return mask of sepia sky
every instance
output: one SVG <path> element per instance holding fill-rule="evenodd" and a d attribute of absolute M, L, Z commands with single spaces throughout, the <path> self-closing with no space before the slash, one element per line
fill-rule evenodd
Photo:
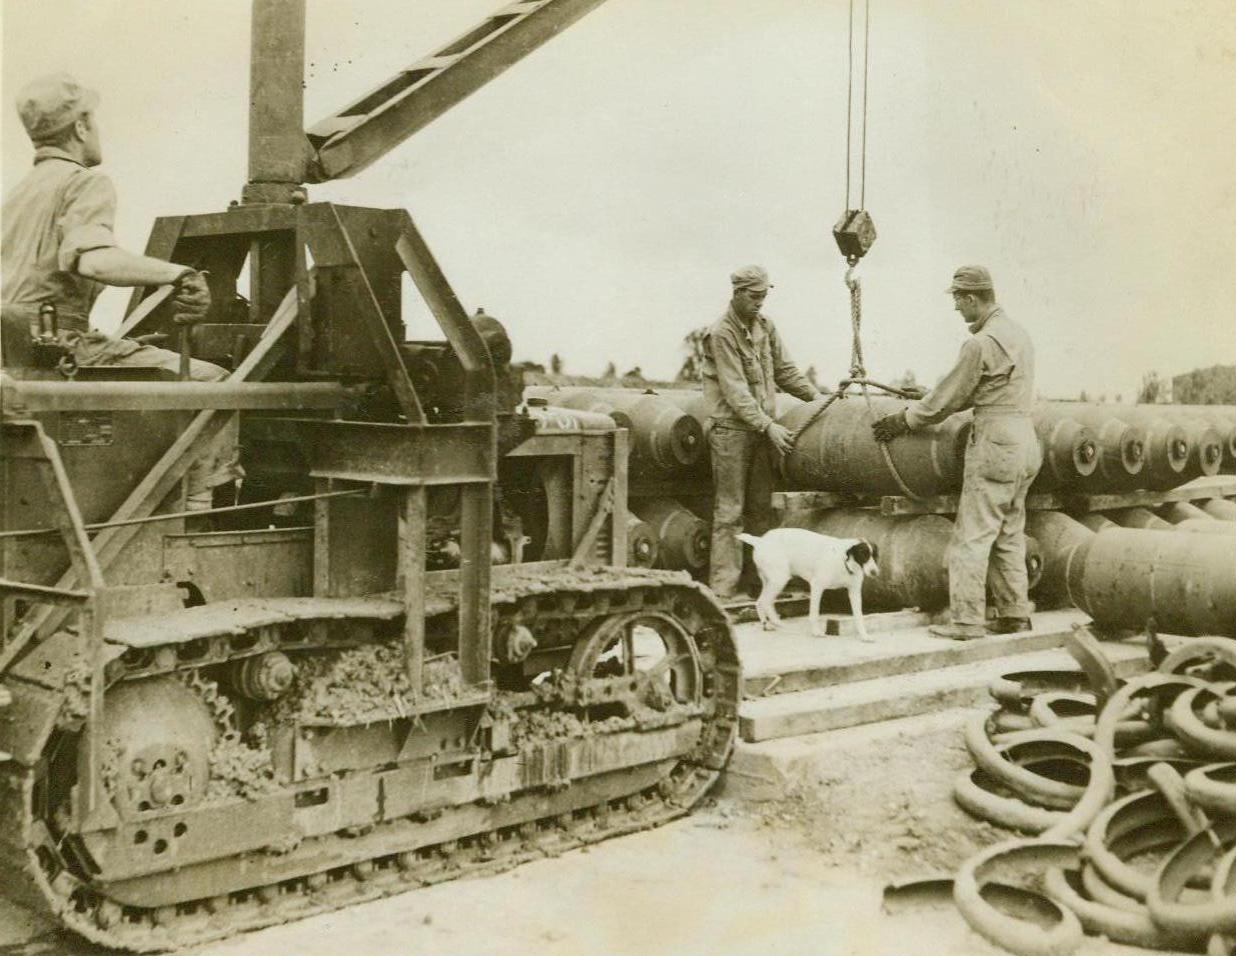
<path fill-rule="evenodd" d="M 719 316 L 729 295 L 728 272 L 751 261 L 765 265 L 776 287 L 765 304 L 801 365 L 814 364 L 826 382 L 846 374 L 850 349 L 848 301 L 831 227 L 844 205 L 847 4 L 836 0 L 612 0 L 357 177 L 309 190 L 313 199 L 410 209 L 466 308 L 482 306 L 508 323 L 518 358 L 544 362 L 557 350 L 572 373 L 597 374 L 608 360 L 660 377 L 674 374 L 684 333 Z M 873 377 L 893 378 L 909 368 L 931 383 L 949 366 L 966 332 L 943 290 L 958 263 L 989 265 L 1001 300 L 1036 339 L 1041 394 L 1131 397 L 1145 371 L 1171 375 L 1236 357 L 1236 5 L 1223 0 L 872 0 L 866 203 L 881 234 L 863 266 L 867 366 Z M 240 0 L 1 0 L 4 191 L 26 172 L 31 151 L 12 106 L 17 91 L 32 76 L 65 68 L 100 90 L 104 164 L 120 192 L 118 239 L 140 251 L 156 215 L 218 211 L 239 195 L 246 163 L 249 4 Z M 490 0 L 309 0 L 306 119 L 310 124 L 467 28 L 502 4 Z M 126 297 L 109 291 L 95 308 L 97 325 L 115 326 Z"/>

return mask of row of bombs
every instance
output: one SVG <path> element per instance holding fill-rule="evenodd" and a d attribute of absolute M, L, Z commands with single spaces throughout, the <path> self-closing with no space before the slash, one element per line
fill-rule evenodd
<path fill-rule="evenodd" d="M 1100 625 L 1113 628 L 1143 628 L 1151 619 L 1166 633 L 1236 636 L 1236 501 L 1217 497 L 1196 502 L 1172 502 L 1156 508 L 1128 508 L 1087 514 L 1076 519 L 1060 511 L 1030 511 L 1026 519 L 1026 561 L 1031 594 L 1041 608 L 1073 605 L 1087 612 Z M 864 606 L 874 610 L 914 607 L 932 611 L 948 605 L 947 554 L 953 523 L 943 515 L 887 516 L 870 509 L 819 509 L 799 515 L 793 523 L 830 536 L 867 539 L 879 547 L 881 574 L 864 580 Z M 707 575 L 710 534 L 709 523 L 673 499 L 639 499 L 632 503 L 628 539 L 632 564 L 686 570 L 703 579 Z"/>
<path fill-rule="evenodd" d="M 1035 407 L 1035 426 L 1043 452 L 1043 463 L 1032 492 L 1110 493 L 1140 489 L 1166 490 L 1202 476 L 1236 472 L 1236 406 L 1114 405 L 1043 401 Z M 901 399 L 849 395 L 813 419 L 817 406 L 781 393 L 778 397 L 779 422 L 799 436 L 794 449 L 780 464 L 785 487 L 792 490 L 839 492 L 867 496 L 903 494 L 902 482 L 918 495 L 927 496 L 959 492 L 972 422 L 971 412 L 956 413 L 941 423 L 901 437 L 887 447 L 897 473 L 891 471 L 869 428 L 874 419 L 906 407 Z M 525 400 L 545 414 L 552 408 L 562 422 L 573 419 L 575 428 L 605 427 L 605 418 L 630 432 L 630 473 L 637 481 L 708 475 L 707 447 L 708 407 L 701 391 L 537 386 L 525 389 Z"/>

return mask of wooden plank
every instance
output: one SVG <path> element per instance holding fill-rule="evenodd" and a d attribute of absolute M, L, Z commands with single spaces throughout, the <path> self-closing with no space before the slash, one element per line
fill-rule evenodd
<path fill-rule="evenodd" d="M 864 614 L 864 624 L 869 634 L 881 633 L 914 627 L 923 627 L 931 623 L 933 617 L 930 613 L 912 609 L 904 609 L 897 611 Z M 856 637 L 859 633 L 854 616 L 847 614 L 825 614 L 820 616 L 825 625 L 825 633 L 830 636 Z"/>
<path fill-rule="evenodd" d="M 1075 514 L 1135 507 L 1154 507 L 1171 502 L 1200 500 L 1236 495 L 1236 481 L 1193 486 L 1188 485 L 1166 490 L 1137 490 L 1117 493 L 1091 494 L 1064 491 L 1029 495 L 1026 504 L 1028 510 L 1062 510 Z M 953 515 L 957 510 L 958 495 L 941 495 L 917 500 L 898 496 L 882 496 L 879 500 L 880 512 L 887 516 L 934 514 Z M 834 507 L 822 503 L 819 507 Z"/>
<path fill-rule="evenodd" d="M 952 515 L 957 513 L 959 495 L 940 495 L 917 499 L 912 499 L 900 496 L 881 496 L 879 503 L 881 514 L 888 516 L 898 516 L 931 514 Z M 1063 507 L 1063 498 L 1058 494 L 1032 494 L 1027 497 L 1026 506 L 1027 510 L 1057 510 Z"/>
<path fill-rule="evenodd" d="M 904 675 L 898 678 L 861 681 L 842 686 L 823 688 L 744 703 L 740 710 L 739 731 L 742 739 L 751 742 L 808 734 L 917 715 L 955 707 L 982 705 L 990 701 L 988 686 L 991 680 L 1013 669 L 1073 669 L 1072 659 L 1059 649 L 945 668 L 930 674 Z M 1148 668 L 1144 647 L 1134 644 L 1106 648 L 1117 674 L 1125 678 Z"/>
<path fill-rule="evenodd" d="M 1072 494 L 1062 496 L 1064 509 L 1076 513 L 1113 510 L 1122 508 L 1143 507 L 1153 508 L 1166 503 L 1199 500 L 1236 495 L 1236 481 L 1194 486 L 1187 485 L 1172 489 L 1159 491 L 1133 491 L 1121 493 L 1092 495 Z"/>
<path fill-rule="evenodd" d="M 765 670 L 749 672 L 744 675 L 744 695 L 751 698 L 780 695 L 862 681 L 894 677 L 989 660 L 1005 656 L 1047 650 L 1063 646 L 1072 629 L 1039 631 L 1010 635 L 993 635 L 979 640 L 960 642 L 942 642 L 939 649 L 887 656 L 836 664 L 822 663 L 818 664 L 802 663 L 780 670 Z"/>
<path fill-rule="evenodd" d="M 837 508 L 854 506 L 861 501 L 861 497 L 846 493 L 819 491 L 779 491 L 772 494 L 772 506 L 776 510 Z"/>

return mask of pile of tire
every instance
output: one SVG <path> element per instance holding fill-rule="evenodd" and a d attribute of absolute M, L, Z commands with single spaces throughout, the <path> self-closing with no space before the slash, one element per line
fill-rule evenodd
<path fill-rule="evenodd" d="M 1151 671 L 1124 681 L 1117 679 L 1094 638 L 1081 629 L 1070 646 L 1082 670 L 1008 674 L 990 687 L 999 708 L 966 727 L 966 745 L 976 765 L 957 779 L 953 797 L 969 814 L 1024 835 L 985 849 L 963 863 L 953 882 L 953 899 L 970 926 L 996 945 L 1026 956 L 1063 956 L 1078 949 L 1086 933 L 1149 949 L 1218 954 L 1236 954 L 1236 639 L 1203 637 L 1188 640 L 1164 656 Z"/>

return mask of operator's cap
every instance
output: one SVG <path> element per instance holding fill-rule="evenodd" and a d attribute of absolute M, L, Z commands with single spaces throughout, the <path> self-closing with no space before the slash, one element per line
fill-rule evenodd
<path fill-rule="evenodd" d="M 968 292 L 986 290 L 993 290 L 993 285 L 989 271 L 984 266 L 972 265 L 958 267 L 954 274 L 951 286 L 947 289 L 945 293 Z"/>
<path fill-rule="evenodd" d="M 31 140 L 36 144 L 60 132 L 79 118 L 97 107 L 100 98 L 96 91 L 84 87 L 68 74 L 62 72 L 37 78 L 25 86 L 19 93 L 17 99 L 18 114 Z"/>
<path fill-rule="evenodd" d="M 748 290 L 762 291 L 772 288 L 767 272 L 761 267 L 753 265 L 740 268 L 731 274 L 731 282 L 734 290 Z"/>

